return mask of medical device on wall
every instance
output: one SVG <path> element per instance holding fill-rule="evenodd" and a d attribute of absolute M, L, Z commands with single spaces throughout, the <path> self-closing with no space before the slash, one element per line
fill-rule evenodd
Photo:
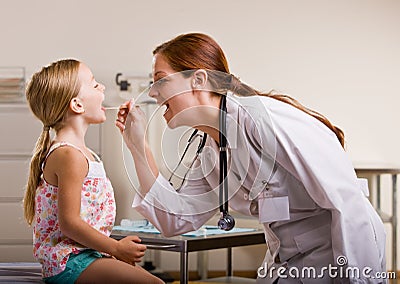
<path fill-rule="evenodd" d="M 116 76 L 115 81 L 117 86 L 119 86 L 119 96 L 124 99 L 127 99 L 136 98 L 141 94 L 147 89 L 151 86 L 152 82 L 150 76 L 140 75 L 123 75 L 123 73 L 117 73 Z"/>

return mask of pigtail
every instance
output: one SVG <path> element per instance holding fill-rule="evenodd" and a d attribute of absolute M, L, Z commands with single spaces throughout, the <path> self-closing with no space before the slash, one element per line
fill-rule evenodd
<path fill-rule="evenodd" d="M 43 131 L 38 139 L 31 159 L 28 180 L 25 193 L 24 200 L 23 199 L 24 216 L 28 224 L 31 225 L 33 221 L 35 214 L 35 196 L 36 190 L 40 182 L 42 174 L 42 165 L 45 159 L 50 146 L 50 135 L 48 127 L 44 127 Z"/>

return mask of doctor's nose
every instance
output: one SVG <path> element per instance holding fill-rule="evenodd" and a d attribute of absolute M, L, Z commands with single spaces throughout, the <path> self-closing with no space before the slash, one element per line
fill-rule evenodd
<path fill-rule="evenodd" d="M 150 87 L 149 91 L 148 96 L 155 99 L 160 96 L 158 88 L 157 88 L 153 83 Z"/>

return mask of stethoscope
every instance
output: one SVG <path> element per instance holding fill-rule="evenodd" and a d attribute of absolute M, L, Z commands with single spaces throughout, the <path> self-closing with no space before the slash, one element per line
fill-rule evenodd
<path fill-rule="evenodd" d="M 219 148 L 220 180 L 219 185 L 219 208 L 221 215 L 218 221 L 218 227 L 222 230 L 228 231 L 234 228 L 235 224 L 235 219 L 229 214 L 228 207 L 228 193 L 227 170 L 227 150 L 226 127 L 227 108 L 226 107 L 226 95 L 222 95 L 220 104 L 219 127 L 219 139 L 220 143 Z M 168 180 L 172 186 L 171 180 L 179 166 L 180 166 L 190 146 L 195 140 L 196 137 L 200 137 L 201 139 L 196 151 L 196 154 L 184 176 L 180 186 L 177 190 L 178 192 L 185 181 L 187 175 L 196 160 L 204 148 L 207 138 L 207 134 L 198 134 L 198 129 L 195 129 L 189 138 L 187 144 L 177 165 L 172 172 Z"/>

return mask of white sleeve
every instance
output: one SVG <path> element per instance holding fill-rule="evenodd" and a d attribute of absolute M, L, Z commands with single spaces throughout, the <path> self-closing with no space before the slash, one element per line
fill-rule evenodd
<path fill-rule="evenodd" d="M 160 174 L 149 191 L 143 198 L 138 192 L 135 196 L 132 207 L 134 208 L 145 217 L 165 236 L 172 236 L 177 235 L 198 229 L 214 215 L 218 206 L 218 195 L 213 191 L 206 191 L 209 187 L 205 179 L 188 180 L 179 193 L 173 188 L 165 178 Z"/>

